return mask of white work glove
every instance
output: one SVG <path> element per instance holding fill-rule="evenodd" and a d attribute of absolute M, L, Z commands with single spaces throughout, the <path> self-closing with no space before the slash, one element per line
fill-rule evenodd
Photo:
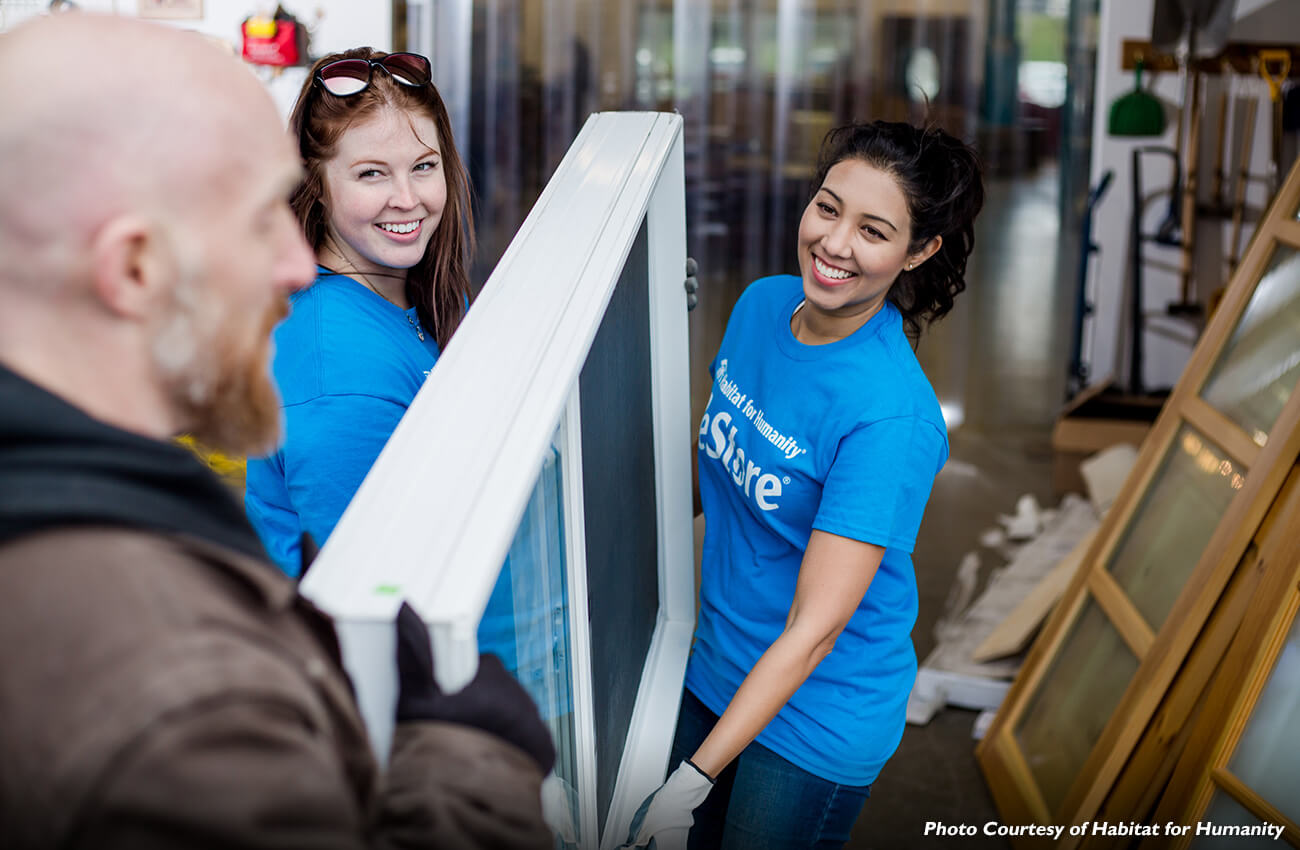
<path fill-rule="evenodd" d="M 667 781 L 645 799 L 634 816 L 630 826 L 628 842 L 622 845 L 622 849 L 644 847 L 654 850 L 685 850 L 690 829 L 694 823 L 693 812 L 707 798 L 715 781 L 687 759 L 668 777 Z"/>

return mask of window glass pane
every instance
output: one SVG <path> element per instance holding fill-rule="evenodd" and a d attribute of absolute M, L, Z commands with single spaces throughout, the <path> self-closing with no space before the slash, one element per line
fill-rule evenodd
<path fill-rule="evenodd" d="M 586 546 L 596 743 L 598 822 L 605 822 L 619 768 L 640 681 L 658 614 L 658 545 L 650 355 L 647 233 L 643 222 L 581 373 L 579 383 Z"/>
<path fill-rule="evenodd" d="M 1229 770 L 1293 821 L 1300 821 L 1300 796 L 1296 790 L 1300 785 L 1300 699 L 1300 618 L 1293 623 L 1289 634 L 1267 683 L 1250 717 L 1234 755 L 1229 763 Z"/>
<path fill-rule="evenodd" d="M 582 826 L 578 811 L 576 751 L 573 714 L 573 685 L 568 625 L 567 569 L 564 538 L 561 461 L 556 439 L 545 461 L 508 554 L 508 558 L 478 631 L 481 650 L 497 652 L 538 706 L 555 742 L 557 754 L 555 774 L 563 784 L 575 831 Z"/>
<path fill-rule="evenodd" d="M 1300 254 L 1295 249 L 1279 243 L 1272 259 L 1202 392 L 1202 397 L 1239 425 L 1261 446 L 1265 444 L 1269 433 L 1300 378 Z"/>
<path fill-rule="evenodd" d="M 1015 735 L 1027 763 L 1050 810 L 1054 813 L 1060 809 L 1071 786 L 1098 740 L 1104 727 L 1138 668 L 1139 662 L 1095 602 L 1089 599 L 1020 719 Z"/>
<path fill-rule="evenodd" d="M 1179 430 L 1111 559 L 1109 569 L 1154 632 L 1158 632 L 1237 490 L 1243 485 L 1246 470 L 1228 459 L 1221 449 L 1186 424 Z"/>
<path fill-rule="evenodd" d="M 1248 833 L 1261 829 L 1262 822 L 1222 790 L 1216 790 L 1208 808 L 1198 824 L 1193 824 L 1191 834 L 1197 836 L 1190 846 L 1196 850 L 1227 850 L 1276 848 L 1280 845 L 1287 846 L 1285 842 L 1280 842 L 1267 835 L 1252 835 Z"/>

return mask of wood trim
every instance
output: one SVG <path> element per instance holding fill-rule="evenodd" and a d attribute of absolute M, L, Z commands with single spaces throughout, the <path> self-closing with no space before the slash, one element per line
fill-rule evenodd
<path fill-rule="evenodd" d="M 1191 735 L 1191 725 L 1200 715 L 1204 704 L 1198 703 L 1192 706 L 1186 722 L 1159 750 L 1144 755 L 1136 752 L 1130 760 L 1130 764 L 1143 755 L 1145 769 L 1140 779 L 1129 780 L 1128 766 L 1094 822 L 1147 822 L 1165 784 L 1174 770 L 1179 757 Z M 1082 839 L 1062 836 L 1058 850 L 1118 850 L 1132 846 L 1134 839 L 1120 836 L 1087 836 Z M 1142 743 L 1146 743 L 1151 739 L 1144 736 Z M 1132 815 L 1127 812 L 1141 812 Z"/>
<path fill-rule="evenodd" d="M 1019 747 L 1012 747 L 1007 753 L 1008 764 L 1012 771 L 1019 776 L 1028 792 L 1026 799 L 1027 807 L 1032 816 L 1041 823 L 1052 823 L 1051 814 L 1047 803 L 1035 781 L 1030 767 Z"/>
<path fill-rule="evenodd" d="M 1107 569 L 1092 570 L 1089 587 L 1102 609 L 1130 649 L 1140 662 L 1146 658 L 1155 639 L 1154 633 L 1131 600 Z"/>
<path fill-rule="evenodd" d="M 1300 842 L 1300 827 L 1254 790 L 1225 768 L 1219 767 L 1211 771 L 1211 778 L 1217 786 L 1245 808 L 1254 816 L 1267 823 L 1284 826 L 1284 834 L 1294 844 Z"/>
<path fill-rule="evenodd" d="M 1186 421 L 1214 442 L 1234 461 L 1244 466 L 1248 470 L 1254 467 L 1258 459 L 1261 448 L 1235 423 L 1199 396 L 1193 396 L 1186 401 L 1182 411 Z"/>
<path fill-rule="evenodd" d="M 1166 409 L 1182 403 L 1185 395 L 1198 395 L 1220 353 L 1223 345 L 1235 329 L 1246 306 L 1253 296 L 1261 277 L 1273 255 L 1278 241 L 1300 249 L 1300 222 L 1293 218 L 1300 204 L 1300 163 L 1296 164 L 1261 218 L 1234 273 L 1228 281 L 1223 299 L 1194 349 L 1183 374 L 1166 403 Z"/>
<path fill-rule="evenodd" d="M 997 808 L 1005 823 L 1052 823 L 1051 814 L 1013 735 L 992 740 L 986 735 L 975 752 Z"/>
<path fill-rule="evenodd" d="M 1273 235 L 1276 240 L 1292 248 L 1300 249 L 1300 221 L 1296 220 L 1290 220 L 1279 225 Z"/>
<path fill-rule="evenodd" d="M 1226 766 L 1238 745 L 1260 696 L 1274 668 L 1291 626 L 1300 608 L 1300 594 L 1293 593 L 1280 597 L 1283 603 L 1275 606 L 1273 617 L 1262 617 L 1271 627 L 1259 634 L 1258 651 L 1250 661 L 1243 665 L 1244 674 L 1230 713 L 1216 717 L 1219 728 L 1223 730 L 1221 744 L 1208 764 L 1213 769 Z M 1220 704 L 1216 703 L 1211 708 L 1217 708 Z"/>
<path fill-rule="evenodd" d="M 1249 603 L 1262 578 L 1264 565 L 1256 543 L 1252 543 L 1209 621 L 1206 625 L 1155 716 L 1146 729 L 1107 798 L 1096 819 L 1108 822 L 1136 821 L 1146 822 L 1158 803 L 1191 736 L 1206 703 L 1210 684 L 1218 674 L 1226 651 L 1245 618 Z M 1129 839 L 1089 836 L 1080 845 L 1088 850 L 1127 846 Z M 1075 847 L 1074 841 L 1067 841 L 1062 847 Z"/>
<path fill-rule="evenodd" d="M 1300 593 L 1295 586 L 1300 573 L 1300 536 L 1293 533 L 1300 521 L 1300 467 L 1294 467 L 1258 534 L 1258 562 L 1264 572 L 1247 608 L 1253 615 L 1244 621 L 1227 652 L 1207 695 L 1205 708 L 1156 810 L 1156 819 L 1189 823 L 1204 813 L 1212 791 L 1210 772 L 1230 759 L 1255 703 L 1266 682 L 1300 606 Z"/>
<path fill-rule="evenodd" d="M 1257 78 L 1258 72 L 1252 67 L 1252 62 L 1258 62 L 1260 49 L 1286 51 L 1292 55 L 1291 76 L 1300 73 L 1300 48 L 1290 42 L 1266 43 L 1238 41 L 1231 41 L 1224 45 L 1215 55 L 1197 57 L 1194 66 L 1198 73 L 1213 75 L 1234 73 Z M 1142 60 L 1145 68 L 1149 73 L 1166 72 L 1177 72 L 1181 69 L 1176 54 L 1157 49 L 1148 39 L 1126 39 L 1121 42 L 1121 68 L 1126 71 L 1134 71 L 1138 58 Z"/>

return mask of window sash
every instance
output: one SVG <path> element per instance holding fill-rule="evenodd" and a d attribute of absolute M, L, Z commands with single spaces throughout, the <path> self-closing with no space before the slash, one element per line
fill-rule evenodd
<path fill-rule="evenodd" d="M 603 835 L 602 846 L 617 846 L 639 801 L 663 780 L 694 619 L 694 582 L 687 326 L 683 275 L 685 252 L 684 179 L 680 116 L 661 113 L 599 113 L 589 118 L 302 582 L 303 592 L 334 617 L 376 752 L 382 760 L 391 738 L 396 691 L 392 620 L 404 598 L 429 622 L 439 684 L 452 691 L 472 679 L 477 663 L 476 630 L 558 426 L 560 430 L 575 720 L 583 844 L 592 847 L 594 816 L 591 784 L 612 779 L 594 776 L 590 635 L 586 628 L 585 554 L 583 547 L 578 377 L 641 224 L 647 228 L 651 378 L 653 401 L 660 606 Z"/>

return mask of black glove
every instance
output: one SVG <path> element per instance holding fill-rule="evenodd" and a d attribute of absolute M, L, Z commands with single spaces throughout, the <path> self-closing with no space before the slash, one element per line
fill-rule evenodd
<path fill-rule="evenodd" d="M 533 701 L 514 678 L 506 671 L 498 657 L 491 654 L 480 654 L 477 674 L 471 683 L 459 692 L 449 695 L 443 693 L 434 679 L 432 651 L 427 627 L 417 612 L 404 601 L 397 615 L 397 657 L 399 684 L 396 718 L 399 723 L 418 720 L 440 721 L 470 726 L 492 734 L 520 748 L 535 760 L 545 777 L 555 764 L 555 752 L 549 731 L 543 723 Z"/>
<path fill-rule="evenodd" d="M 298 577 L 299 583 L 304 578 L 319 552 L 319 548 L 310 533 L 305 531 L 301 533 L 300 542 L 300 571 Z"/>
<path fill-rule="evenodd" d="M 688 312 L 694 309 L 698 302 L 697 292 L 699 287 L 699 283 L 696 276 L 698 267 L 694 258 L 687 257 L 686 262 L 686 277 L 684 283 L 684 287 L 687 294 L 687 306 Z"/>

